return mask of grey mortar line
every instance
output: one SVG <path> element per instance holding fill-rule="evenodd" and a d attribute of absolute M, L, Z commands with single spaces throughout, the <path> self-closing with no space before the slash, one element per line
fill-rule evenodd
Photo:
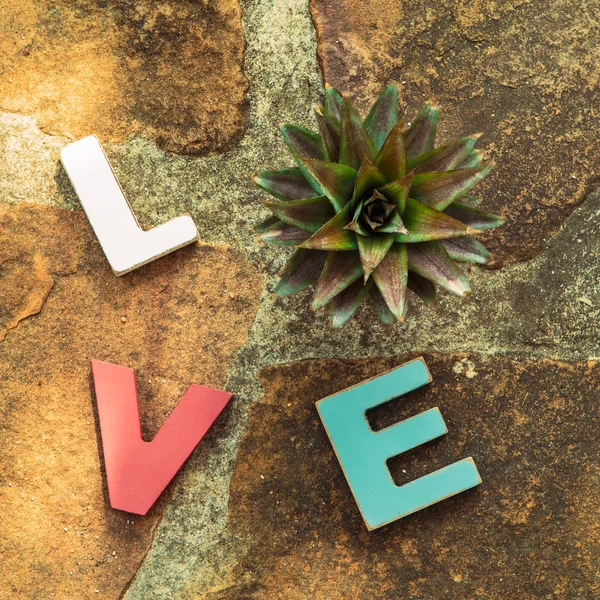
<path fill-rule="evenodd" d="M 324 92 L 316 58 L 316 40 L 307 2 L 303 0 L 250 0 L 243 3 L 243 20 L 247 43 L 243 68 L 250 84 L 248 126 L 240 145 L 229 153 L 196 159 L 163 155 L 157 163 L 167 158 L 175 170 L 192 166 L 198 173 L 199 188 L 187 208 L 196 217 L 201 239 L 206 242 L 233 244 L 250 260 L 267 269 L 271 276 L 284 266 L 286 253 L 257 242 L 253 229 L 256 222 L 268 215 L 259 202 L 261 195 L 251 180 L 251 173 L 258 168 L 277 168 L 289 163 L 275 127 L 281 121 L 291 121 L 311 125 L 310 110 Z M 128 600 L 151 597 L 157 599 L 177 597 L 189 578 L 202 569 L 214 579 L 219 568 L 210 556 L 221 538 L 226 522 L 230 480 L 238 445 L 244 431 L 249 403 L 261 395 L 253 365 L 245 366 L 242 352 L 236 360 L 225 387 L 236 395 L 226 430 L 215 437 L 203 441 L 178 479 L 173 496 L 156 531 L 153 544 L 124 597 Z M 132 145 L 146 154 L 160 152 L 145 140 L 135 140 L 122 152 L 130 152 Z M 146 214 L 150 221 L 157 222 L 148 204 L 138 207 L 133 204 L 137 214 Z M 173 217 L 184 207 L 176 206 L 172 214 L 161 213 L 161 219 Z M 268 303 L 269 293 L 263 290 L 261 305 Z M 251 347 L 253 343 L 249 337 L 244 347 Z"/>

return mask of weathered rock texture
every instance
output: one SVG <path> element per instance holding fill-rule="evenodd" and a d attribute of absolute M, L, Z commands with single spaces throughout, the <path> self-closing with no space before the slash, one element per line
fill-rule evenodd
<path fill-rule="evenodd" d="M 52 2 L 48 0 L 3 1 L 0 21 L 0 109 L 34 115 L 45 132 L 78 138 L 95 133 L 104 141 L 117 142 L 139 133 L 167 150 L 183 153 L 200 154 L 230 148 L 241 136 L 245 123 L 245 100 L 247 85 L 242 69 L 244 41 L 238 0 L 205 1 L 129 2 L 125 0 Z"/>
<path fill-rule="evenodd" d="M 496 163 L 495 171 L 478 189 L 490 210 L 505 215 L 508 224 L 489 238 L 499 265 L 527 259 L 537 254 L 547 240 L 598 181 L 600 139 L 597 107 L 600 100 L 600 79 L 596 66 L 600 58 L 599 35 L 600 6 L 593 0 L 574 3 L 567 0 L 504 1 L 483 0 L 467 3 L 456 0 L 421 1 L 363 0 L 310 0 L 318 35 L 320 62 L 325 80 L 367 105 L 387 82 L 397 82 L 408 119 L 417 113 L 426 99 L 437 103 L 442 111 L 438 138 L 444 141 L 479 131 L 484 134 L 479 144 Z"/>
<path fill-rule="evenodd" d="M 442 106 L 441 139 L 478 130 L 498 169 L 481 190 L 488 206 L 510 219 L 504 233 L 493 231 L 500 270 L 469 269 L 474 294 L 465 302 L 444 293 L 435 312 L 411 300 L 407 322 L 386 329 L 362 309 L 343 331 L 329 330 L 324 314 L 308 309 L 308 292 L 277 300 L 269 293 L 291 250 L 257 243 L 252 227 L 268 214 L 251 179 L 252 171 L 293 165 L 275 127 L 282 120 L 314 127 L 309 108 L 323 99 L 315 32 L 306 0 L 243 0 L 245 41 L 244 72 L 250 82 L 245 134 L 228 152 L 195 157 L 164 151 L 201 151 L 181 138 L 181 108 L 204 120 L 194 85 L 209 85 L 224 112 L 237 123 L 246 89 L 235 53 L 224 53 L 224 68 L 205 69 L 206 47 L 224 48 L 221 25 L 207 31 L 188 76 L 159 120 L 150 111 L 170 89 L 143 69 L 171 66 L 180 85 L 174 30 L 184 37 L 205 23 L 196 14 L 229 15 L 226 44 L 240 42 L 237 12 L 226 3 L 136 4 L 78 3 L 80 23 L 71 19 L 74 3 L 58 4 L 38 56 L 14 32 L 50 20 L 47 3 L 4 4 L 1 64 L 31 65 L 45 57 L 46 73 L 3 71 L 0 101 L 0 111 L 0 329 L 5 337 L 0 344 L 0 509 L 13 517 L 0 525 L 0 549 L 8 559 L 0 568 L 0 597 L 87 597 L 164 600 L 335 597 L 343 592 L 357 600 L 392 597 L 394 588 L 417 600 L 478 597 L 543 600 L 552 597 L 587 599 L 597 596 L 598 531 L 591 503 L 598 495 L 596 359 L 600 356 L 600 195 L 592 192 L 576 211 L 597 171 L 597 10 L 592 2 L 477 3 L 469 8 L 453 3 L 313 2 L 325 77 L 366 104 L 387 80 L 396 80 L 410 116 L 430 97 Z M 427 351 L 435 385 L 400 403 L 398 417 L 438 403 L 447 419 L 450 435 L 392 465 L 398 475 L 418 474 L 472 452 L 485 480 L 481 487 L 368 536 L 311 406 L 315 399 L 415 354 Z M 150 437 L 191 381 L 224 387 L 236 397 L 187 463 L 160 506 L 134 525 L 106 507 L 89 366 L 92 357 L 128 364 L 137 370 L 144 429 Z M 176 253 L 119 280 L 111 274 L 65 176 L 57 164 L 69 120 L 102 130 L 105 150 L 142 226 L 153 226 L 186 212 L 194 217 L 203 243 Z M 162 31 L 156 55 L 120 44 Z M 195 121 L 202 140 L 227 129 L 217 114 L 208 121 Z M 55 77 L 51 48 L 69 64 Z M 112 71 L 86 79 L 98 60 Z M 97 81 L 97 87 L 67 87 L 67 81 Z M 124 107 L 140 97 L 139 113 Z"/>
<path fill-rule="evenodd" d="M 366 530 L 315 409 L 314 401 L 385 371 L 411 358 L 303 361 L 265 369 L 261 379 L 266 395 L 250 408 L 247 432 L 242 440 L 231 486 L 229 533 L 234 541 L 230 551 L 239 558 L 227 580 L 240 582 L 228 590 L 199 597 L 223 600 L 286 598 L 324 600 L 417 598 L 421 599 L 594 598 L 600 594 L 597 572 L 600 565 L 600 522 L 595 499 L 600 481 L 598 436 L 600 421 L 597 407 L 600 400 L 599 365 L 595 360 L 569 363 L 520 357 L 487 357 L 463 354 L 424 356 L 433 376 L 433 384 L 373 410 L 367 417 L 375 431 L 435 406 L 439 407 L 450 430 L 446 436 L 387 462 L 395 482 L 401 484 L 465 457 L 473 456 L 484 480 L 481 486 L 371 533 Z M 239 540 L 250 540 L 246 552 L 240 552 Z"/>
<path fill-rule="evenodd" d="M 192 382 L 223 388 L 227 366 L 245 339 L 257 306 L 263 279 L 233 248 L 194 245 L 121 278 L 114 277 L 82 212 L 49 207 L 0 205 L 0 322 L 5 340 L 0 344 L 0 503 L 4 516 L 0 524 L 0 598 L 118 598 L 146 554 L 168 494 L 143 518 L 110 509 L 105 484 L 91 379 L 91 360 L 97 358 L 136 369 L 143 429 L 146 439 L 151 439 Z M 216 431 L 226 425 L 227 412 L 215 424 Z"/>

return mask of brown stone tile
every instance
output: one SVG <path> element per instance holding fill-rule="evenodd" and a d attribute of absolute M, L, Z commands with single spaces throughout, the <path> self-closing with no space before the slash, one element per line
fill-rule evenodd
<path fill-rule="evenodd" d="M 263 370 L 264 398 L 250 408 L 248 427 L 240 447 L 231 487 L 229 530 L 238 550 L 238 564 L 227 580 L 249 583 L 203 597 L 212 599 L 367 600 L 482 598 L 486 600 L 566 598 L 587 600 L 599 596 L 600 540 L 597 500 L 600 491 L 599 430 L 600 366 L 595 362 L 568 363 L 520 358 L 456 355 L 425 355 L 433 376 L 433 384 L 377 409 L 370 417 L 373 428 L 379 428 L 438 405 L 450 430 L 446 436 L 388 462 L 396 483 L 402 483 L 470 455 L 474 458 L 484 481 L 482 485 L 373 532 L 367 532 L 313 405 L 316 400 L 404 362 L 410 357 L 345 361 L 332 359 L 296 362 Z"/>
<path fill-rule="evenodd" d="M 149 546 L 166 497 L 143 518 L 115 511 L 109 507 L 102 465 L 91 376 L 91 359 L 98 358 L 136 369 L 144 435 L 150 440 L 191 383 L 223 387 L 230 363 L 244 341 L 256 311 L 263 282 L 257 271 L 229 247 L 194 245 L 171 254 L 121 278 L 114 277 L 83 213 L 33 205 L 0 206 L 0 326 L 9 327 L 0 346 L 0 537 L 0 598 L 117 598 L 136 571 Z M 228 422 L 226 413 L 215 424 L 214 434 Z M 37 316 L 19 321 L 25 314 L 37 312 L 44 305 Z"/>
<path fill-rule="evenodd" d="M 480 0 L 468 4 L 457 0 L 367 0 L 310 0 L 318 36 L 318 53 L 325 80 L 341 90 L 357 97 L 364 109 L 387 82 L 397 82 L 408 119 L 416 114 L 427 99 L 439 104 L 441 112 L 438 140 L 445 141 L 476 132 L 485 133 L 478 144 L 497 165 L 492 175 L 477 188 L 485 201 L 482 207 L 506 216 L 507 225 L 487 235 L 499 265 L 528 259 L 540 252 L 546 239 L 557 231 L 564 220 L 598 182 L 600 136 L 597 109 L 600 98 L 600 79 L 596 65 L 600 59 L 597 4 L 589 1 L 574 3 L 569 0 L 504 1 Z"/>
<path fill-rule="evenodd" d="M 244 40 L 239 3 L 235 0 L 225 0 L 215 3 L 184 1 L 153 2 L 149 0 L 133 3 L 124 0 L 92 1 L 9 0 L 4 2 L 0 16 L 0 110 L 35 115 L 43 131 L 79 138 L 96 132 L 104 142 L 119 142 L 137 133 L 151 139 L 164 149 L 175 152 L 198 154 L 231 148 L 242 135 L 245 123 L 247 81 L 242 71 Z"/>

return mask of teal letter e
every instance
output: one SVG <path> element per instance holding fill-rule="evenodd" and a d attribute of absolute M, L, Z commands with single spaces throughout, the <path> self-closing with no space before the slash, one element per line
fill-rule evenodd
<path fill-rule="evenodd" d="M 372 530 L 480 484 L 481 479 L 472 458 L 466 458 L 401 486 L 396 486 L 392 479 L 386 463 L 389 458 L 407 451 L 447 433 L 447 428 L 438 407 L 431 409 L 377 432 L 370 428 L 365 414 L 367 410 L 423 386 L 432 380 L 424 360 L 419 358 L 378 376 L 323 399 L 316 403 L 319 414 L 368 529 Z"/>

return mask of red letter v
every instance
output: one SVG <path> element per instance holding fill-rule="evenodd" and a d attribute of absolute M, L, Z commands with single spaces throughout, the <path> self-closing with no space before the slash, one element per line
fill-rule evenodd
<path fill-rule="evenodd" d="M 135 379 L 135 375 L 132 369 L 109 363 L 93 360 L 92 364 L 110 501 L 113 508 L 141 515 L 145 515 L 205 434 L 231 398 L 229 393 L 193 384 L 151 442 L 146 442 L 142 439 Z"/>

